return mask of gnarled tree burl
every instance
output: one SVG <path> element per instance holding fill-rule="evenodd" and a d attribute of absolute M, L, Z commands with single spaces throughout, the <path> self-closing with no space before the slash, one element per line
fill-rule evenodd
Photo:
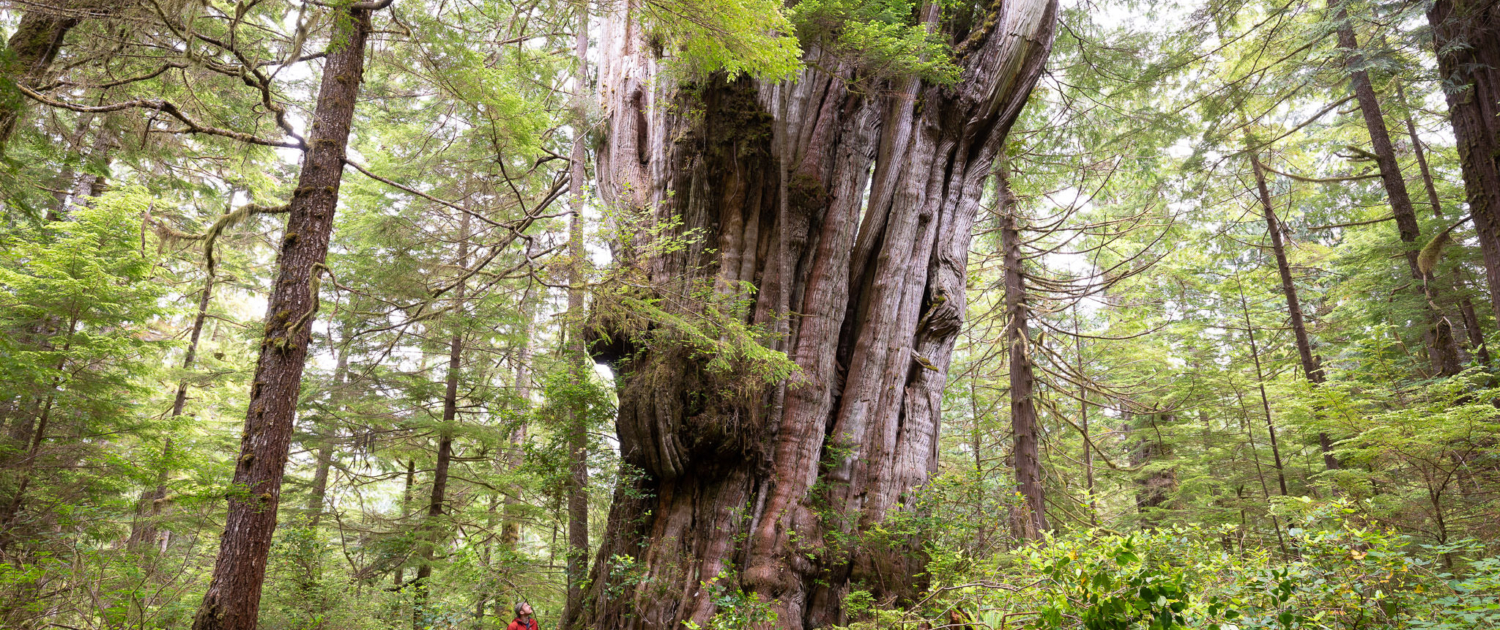
<path fill-rule="evenodd" d="M 841 598 L 853 584 L 882 598 L 911 594 L 923 561 L 907 544 L 839 544 L 900 512 L 936 466 L 940 398 L 965 303 L 965 266 L 972 227 L 992 166 L 1045 64 L 1055 32 L 1056 0 L 996 0 L 967 19 L 941 18 L 935 5 L 921 9 L 925 22 L 951 38 L 962 77 L 955 85 L 934 85 L 915 78 L 874 78 L 852 63 L 809 49 L 809 67 L 788 84 L 784 104 L 776 85 L 743 78 L 682 85 L 660 70 L 662 59 L 633 15 L 639 0 L 625 0 L 605 17 L 599 87 L 607 121 L 598 155 L 599 191 L 606 204 L 643 213 L 658 222 L 680 217 L 677 231 L 702 230 L 702 243 L 622 263 L 637 265 L 663 291 L 683 291 L 696 282 L 724 287 L 747 281 L 758 287 L 752 322 L 772 322 L 782 287 L 779 235 L 787 237 L 791 317 L 786 352 L 802 369 L 776 418 L 769 393 L 751 405 L 720 396 L 712 373 L 681 349 L 610 335 L 631 351 L 620 367 L 618 433 L 625 462 L 644 471 L 618 488 L 580 621 L 595 628 L 678 628 L 681 621 L 707 622 L 715 612 L 707 582 L 719 575 L 772 602 L 782 628 L 819 628 L 842 620 Z M 780 150 L 772 132 L 784 122 L 789 141 L 787 186 L 778 181 Z M 675 300 L 670 308 L 695 309 L 690 300 Z M 786 190 L 789 202 L 783 215 L 778 190 Z"/>

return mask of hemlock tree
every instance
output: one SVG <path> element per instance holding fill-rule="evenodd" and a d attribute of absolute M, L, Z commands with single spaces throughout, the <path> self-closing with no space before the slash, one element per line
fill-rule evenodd
<path fill-rule="evenodd" d="M 264 333 L 250 394 L 250 403 L 229 496 L 229 511 L 212 580 L 193 623 L 194 630 L 253 630 L 256 626 L 260 598 L 290 444 L 304 365 L 312 338 L 313 317 L 317 310 L 317 282 L 327 253 L 351 125 L 364 66 L 365 44 L 371 29 L 370 12 L 389 6 L 392 0 L 375 3 L 355 3 L 339 12 L 333 31 L 298 185 L 288 208 L 289 217 L 278 258 L 278 270 L 269 300 Z"/>
<path fill-rule="evenodd" d="M 922 572 L 922 556 L 904 537 L 860 542 L 857 534 L 894 517 L 936 467 L 939 402 L 965 303 L 965 265 L 972 226 L 996 158 L 1043 67 L 1054 36 L 1057 2 L 1029 0 L 962 7 L 940 17 L 938 4 L 921 5 L 908 25 L 901 10 L 882 14 L 873 6 L 822 4 L 798 8 L 807 66 L 784 81 L 733 75 L 746 67 L 684 75 L 663 58 L 663 41 L 718 60 L 691 32 L 698 24 L 689 19 L 684 38 L 641 25 L 659 6 L 622 2 L 604 17 L 599 88 L 606 120 L 598 153 L 599 192 L 611 213 L 641 222 L 616 244 L 617 264 L 638 274 L 639 301 L 659 307 L 661 322 L 735 320 L 713 332 L 622 324 L 610 309 L 596 305 L 595 323 L 607 343 L 595 347 L 620 370 L 617 430 L 623 459 L 639 471 L 619 486 L 594 567 L 582 624 L 597 628 L 653 628 L 708 623 L 716 613 L 715 595 L 736 589 L 757 595 L 785 628 L 822 627 L 843 621 L 841 597 L 856 582 L 880 598 L 913 594 Z M 735 324 L 771 327 L 783 292 L 789 297 L 788 334 L 780 346 L 797 365 L 779 414 L 766 413 L 774 393 L 767 387 L 746 391 L 735 361 L 691 347 L 703 343 L 722 350 Z M 872 23 L 907 36 L 883 40 L 914 44 L 904 59 L 873 57 L 880 33 Z M 925 33 L 955 41 L 950 65 L 937 63 Z M 744 309 L 720 309 L 721 300 L 748 299 Z M 681 238 L 671 247 L 650 240 L 652 235 Z"/>

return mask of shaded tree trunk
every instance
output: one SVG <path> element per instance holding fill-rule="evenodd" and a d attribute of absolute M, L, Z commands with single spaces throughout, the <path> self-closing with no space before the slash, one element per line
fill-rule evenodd
<path fill-rule="evenodd" d="M 1435 0 L 1426 12 L 1432 28 L 1438 63 L 1465 182 L 1465 191 L 1486 267 L 1486 278 L 1494 311 L 1500 321 L 1500 162 L 1500 70 L 1500 6 L 1471 0 Z"/>
<path fill-rule="evenodd" d="M 1286 254 L 1282 228 L 1276 216 L 1271 196 L 1266 183 L 1265 172 L 1256 153 L 1250 156 L 1258 193 L 1272 246 L 1300 362 L 1305 377 L 1315 387 L 1325 382 L 1325 376 L 1319 360 L 1313 353 L 1302 310 Z M 1323 431 L 1318 436 L 1326 470 L 1339 469 L 1337 458 L 1333 455 L 1331 438 Z M 1270 423 L 1269 407 L 1267 407 L 1267 416 Z M 1272 443 L 1274 448 L 1275 440 L 1273 431 Z M 1283 481 L 1283 494 L 1286 487 Z M 1278 472 L 1280 467 L 1278 454 Z M 1253 331 L 1251 333 L 1253 346 Z"/>
<path fill-rule="evenodd" d="M 529 305 L 532 297 L 529 291 L 522 299 L 520 313 L 522 321 L 522 344 L 517 354 L 514 380 L 516 396 L 528 418 L 531 398 L 531 378 L 530 367 L 533 353 L 532 342 L 535 326 L 535 317 Z M 519 543 L 521 534 L 521 523 L 518 512 L 521 508 L 519 489 L 514 489 L 504 497 L 503 516 L 500 541 L 507 549 L 514 550 Z M 503 465 L 514 475 L 524 463 L 524 447 L 528 430 L 527 422 L 523 419 L 513 430 L 509 438 L 510 447 L 505 455 Z"/>
<path fill-rule="evenodd" d="M 1175 473 L 1168 467 L 1156 466 L 1137 477 L 1136 506 L 1146 525 L 1153 528 L 1156 524 L 1151 516 L 1151 510 L 1164 506 L 1176 484 Z M 1132 428 L 1140 435 L 1136 447 L 1132 450 L 1131 467 L 1148 467 L 1172 456 L 1172 448 L 1160 439 L 1158 420 L 1170 424 L 1175 418 L 1170 414 L 1154 412 L 1135 416 L 1147 420 L 1145 424 Z"/>
<path fill-rule="evenodd" d="M 1420 172 L 1433 215 L 1437 220 L 1446 218 L 1435 186 L 1435 182 L 1426 158 L 1425 152 L 1410 111 L 1402 84 L 1398 81 L 1396 85 L 1396 92 L 1398 100 L 1405 113 L 1404 122 Z M 1472 301 L 1464 289 L 1465 284 L 1462 269 L 1455 269 L 1454 274 L 1453 285 L 1459 292 L 1458 306 L 1463 322 L 1468 343 L 1480 365 L 1489 366 L 1492 362 Z"/>
<path fill-rule="evenodd" d="M 8 39 L 5 51 L 0 51 L 0 63 L 4 64 L 0 77 L 6 84 L 21 84 L 31 87 L 38 85 L 48 74 L 68 32 L 79 23 L 79 19 L 73 16 L 53 14 L 45 11 L 32 10 L 24 13 L 15 33 Z M 0 86 L 5 91 L 0 94 L 0 155 L 4 154 L 7 145 L 24 111 L 24 100 L 11 86 Z"/>
<path fill-rule="evenodd" d="M 363 71 L 365 45 L 370 29 L 370 9 L 350 7 L 334 27 L 298 184 L 289 206 L 289 216 L 278 258 L 278 268 L 268 305 L 265 332 L 251 388 L 250 402 L 232 484 L 228 492 L 228 518 L 209 587 L 193 622 L 193 630 L 250 630 L 255 627 L 268 553 L 275 527 L 282 483 L 317 301 L 315 275 L 320 272 L 327 253 L 350 130 Z"/>
<path fill-rule="evenodd" d="M 1274 419 L 1265 387 L 1265 375 L 1255 334 L 1255 329 L 1249 314 L 1248 305 L 1241 286 L 1239 290 L 1239 299 L 1256 375 L 1256 381 L 1268 430 L 1269 444 L 1271 448 L 1279 486 L 1282 496 L 1289 495 Z"/>
<path fill-rule="evenodd" d="M 1336 3 L 1339 26 L 1337 36 L 1350 76 L 1350 86 L 1360 107 L 1384 188 L 1387 193 L 1410 272 L 1415 282 L 1413 286 L 1422 303 L 1428 321 L 1423 336 L 1433 373 L 1439 376 L 1452 376 L 1462 370 L 1458 348 L 1452 333 L 1451 324 L 1437 306 L 1438 289 L 1432 281 L 1431 274 L 1422 272 L 1418 264 L 1420 226 L 1391 142 L 1380 104 L 1368 74 L 1363 68 L 1364 58 L 1358 54 L 1358 43 L 1347 12 L 1341 3 Z"/>
<path fill-rule="evenodd" d="M 920 587 L 924 563 L 914 540 L 864 541 L 858 535 L 905 509 L 936 466 L 939 402 L 965 306 L 966 261 L 970 232 L 997 155 L 1039 74 L 1052 42 L 1057 5 L 1049 0 L 998 3 L 976 28 L 939 22 L 936 4 L 920 9 L 921 20 L 954 36 L 963 77 L 953 86 L 928 85 L 916 78 L 873 78 L 811 47 L 807 54 L 819 61 L 789 82 L 785 108 L 774 104 L 775 85 L 715 77 L 684 86 L 662 72 L 629 2 L 613 6 L 605 21 L 600 86 L 607 123 L 597 160 L 602 201 L 651 225 L 677 216 L 673 234 L 699 229 L 707 237 L 667 251 L 622 242 L 620 268 L 639 271 L 646 299 L 661 298 L 676 317 L 709 317 L 703 294 L 749 282 L 757 288 L 742 322 L 770 327 L 784 286 L 791 304 L 787 355 L 801 368 L 778 416 L 768 413 L 775 392 L 746 365 L 718 371 L 666 328 L 645 336 L 597 311 L 594 323 L 612 343 L 593 347 L 619 374 L 617 431 L 623 459 L 637 471 L 618 486 L 585 604 L 584 625 L 595 628 L 671 628 L 688 621 L 705 626 L 716 610 L 709 581 L 758 594 L 777 615 L 777 625 L 795 630 L 845 623 L 841 599 L 855 584 L 882 599 L 907 597 Z M 788 160 L 787 213 L 781 216 L 777 159 Z M 786 125 L 787 147 L 771 142 L 778 116 Z M 780 235 L 786 234 L 788 274 L 780 272 Z M 618 582 L 622 561 L 630 564 L 630 583 Z"/>
<path fill-rule="evenodd" d="M 405 473 L 402 509 L 402 521 L 410 517 L 415 479 L 415 459 L 408 460 Z M 402 564 L 397 566 L 393 574 L 393 589 L 398 592 L 404 588 L 404 560 Z"/>
<path fill-rule="evenodd" d="M 328 481 L 332 465 L 336 430 L 329 426 L 318 426 L 315 421 L 316 458 L 315 468 L 307 503 L 308 525 L 314 528 L 318 526 L 325 509 Z M 341 397 L 345 394 L 342 390 L 346 383 L 348 359 L 346 351 L 335 348 L 337 356 L 333 380 L 335 397 Z M 343 410 L 342 404 L 335 402 L 335 409 Z M 328 342 L 333 345 L 332 334 Z"/>

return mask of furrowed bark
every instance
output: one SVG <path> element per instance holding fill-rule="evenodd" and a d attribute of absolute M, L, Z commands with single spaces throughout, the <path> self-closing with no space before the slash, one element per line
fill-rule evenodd
<path fill-rule="evenodd" d="M 723 295 L 747 282 L 755 288 L 743 322 L 771 329 L 783 290 L 790 299 L 787 354 L 801 369 L 776 415 L 772 386 L 731 397 L 718 394 L 755 376 L 711 370 L 702 357 L 659 335 L 647 339 L 608 329 L 609 347 L 594 346 L 602 359 L 616 360 L 620 404 L 616 427 L 624 460 L 639 472 L 619 486 L 593 571 L 583 623 L 593 628 L 674 628 L 687 620 L 705 626 L 714 614 L 714 589 L 739 587 L 766 600 L 781 625 L 797 630 L 848 622 L 840 605 L 850 588 L 869 590 L 879 598 L 905 598 L 920 588 L 923 562 L 918 541 L 903 536 L 877 540 L 863 535 L 895 514 L 912 509 L 914 496 L 935 468 L 940 397 L 964 308 L 965 266 L 971 228 L 996 156 L 1040 72 L 1053 37 L 1057 5 L 1048 0 L 997 3 L 979 31 L 956 33 L 962 77 L 954 86 L 929 85 L 918 79 L 872 77 L 811 45 L 806 54 L 815 62 L 785 85 L 786 107 L 776 104 L 774 84 L 718 76 L 680 85 L 665 74 L 628 1 L 611 8 L 602 38 L 600 91 L 607 121 L 598 155 L 599 188 L 603 202 L 656 226 L 675 216 L 677 234 L 699 229 L 706 237 L 677 250 L 655 252 L 632 239 L 614 250 L 678 316 L 702 315 L 703 300 L 686 299 L 705 288 Z M 918 11 L 925 23 L 943 30 L 935 4 Z M 787 147 L 771 139 L 785 122 Z M 614 575 L 638 576 L 622 585 Z M 789 164 L 784 182 L 777 161 Z"/>
<path fill-rule="evenodd" d="M 1358 53 L 1358 43 L 1346 9 L 1341 3 L 1335 3 L 1339 25 L 1337 34 L 1340 47 L 1345 55 L 1345 65 L 1349 70 L 1350 86 L 1356 97 L 1371 143 L 1383 185 L 1388 197 L 1410 272 L 1416 283 L 1412 286 L 1421 299 L 1428 323 L 1423 335 L 1433 372 L 1439 376 L 1451 376 L 1461 371 L 1458 347 L 1452 335 L 1451 325 L 1437 306 L 1438 289 L 1429 274 L 1421 271 L 1418 261 L 1420 226 L 1387 130 L 1382 109 L 1368 74 L 1361 66 L 1363 59 Z"/>
<path fill-rule="evenodd" d="M 317 302 L 315 278 L 326 258 L 351 124 L 363 71 L 365 43 L 371 27 L 369 9 L 352 9 L 342 12 L 335 24 L 314 113 L 311 134 L 296 189 L 289 205 L 289 216 L 278 258 L 278 268 L 268 305 L 264 337 L 252 384 L 250 402 L 233 482 L 228 494 L 228 517 L 210 585 L 193 623 L 194 630 L 254 630 L 268 553 L 274 531 L 284 471 Z"/>
<path fill-rule="evenodd" d="M 1435 0 L 1426 14 L 1432 28 L 1438 63 L 1461 164 L 1470 211 L 1485 262 L 1487 282 L 1494 311 L 1500 320 L 1500 163 L 1500 85 L 1500 6 L 1472 0 Z"/>

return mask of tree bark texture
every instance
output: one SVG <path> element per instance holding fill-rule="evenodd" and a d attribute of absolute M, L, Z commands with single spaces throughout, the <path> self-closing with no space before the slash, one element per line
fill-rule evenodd
<path fill-rule="evenodd" d="M 315 275 L 320 272 L 327 253 L 350 130 L 363 71 L 365 43 L 371 27 L 369 9 L 350 9 L 336 20 L 313 117 L 311 132 L 278 257 L 278 267 L 268 305 L 266 322 L 232 486 L 228 492 L 228 517 L 211 581 L 193 624 L 194 630 L 254 630 L 268 553 L 275 527 L 283 478 L 317 301 Z"/>
<path fill-rule="evenodd" d="M 1471 215 L 1485 261 L 1487 282 L 1494 311 L 1500 320 L 1500 162 L 1500 70 L 1500 5 L 1472 0 L 1435 0 L 1427 14 L 1433 33 L 1439 69 L 1455 136 Z"/>
<path fill-rule="evenodd" d="M 7 41 L 6 50 L 0 53 L 0 80 L 12 85 L 18 83 L 34 87 L 47 76 L 68 32 L 80 22 L 77 17 L 35 10 L 24 13 L 15 33 Z M 3 153 L 24 109 L 24 98 L 9 85 L 5 85 L 0 96 L 0 155 Z"/>
<path fill-rule="evenodd" d="M 1346 9 L 1339 2 L 1336 17 L 1339 23 L 1337 35 L 1350 76 L 1350 86 L 1356 97 L 1371 143 L 1383 185 L 1388 197 L 1410 272 L 1415 282 L 1413 288 L 1421 301 L 1428 321 L 1423 335 L 1431 366 L 1436 375 L 1449 377 L 1462 370 L 1457 344 L 1453 336 L 1451 324 L 1437 306 L 1437 287 L 1429 273 L 1423 273 L 1418 264 L 1420 226 L 1387 129 L 1382 109 L 1367 71 L 1363 70 L 1363 58 L 1358 52 L 1358 43 Z"/>
<path fill-rule="evenodd" d="M 1012 519 L 1016 535 L 1021 539 L 1038 540 L 1048 529 L 1039 445 L 1039 431 L 1040 421 L 1034 398 L 1036 381 L 1031 358 L 1028 295 L 1023 266 L 1022 240 L 1016 218 L 1014 199 L 1003 176 L 997 186 L 997 206 L 1000 214 L 1004 275 L 1004 297 L 1006 306 L 1010 412 L 1014 444 L 1011 455 L 1018 490 L 1024 502 Z"/>
<path fill-rule="evenodd" d="M 772 394 L 724 395 L 745 378 L 710 370 L 701 356 L 679 345 L 610 334 L 598 357 L 615 361 L 619 374 L 617 430 L 622 456 L 640 475 L 628 475 L 616 492 L 584 607 L 584 625 L 596 628 L 676 628 L 687 620 L 704 626 L 715 613 L 714 590 L 737 586 L 768 601 L 779 626 L 797 630 L 843 623 L 842 596 L 854 587 L 880 597 L 909 595 L 918 587 L 923 565 L 914 540 L 860 535 L 913 505 L 913 494 L 936 467 L 940 396 L 965 308 L 965 268 L 971 229 L 995 159 L 1042 69 L 1053 38 L 1058 5 L 1052 0 L 997 2 L 973 28 L 940 22 L 935 4 L 919 10 L 924 22 L 952 36 L 963 77 L 953 86 L 929 85 L 915 78 L 874 78 L 811 45 L 806 54 L 813 63 L 787 84 L 786 108 L 775 103 L 776 86 L 743 77 L 674 84 L 632 13 L 638 3 L 619 2 L 604 19 L 599 88 L 607 121 L 598 153 L 598 189 L 605 204 L 664 226 L 673 217 L 677 235 L 692 230 L 706 238 L 667 251 L 621 246 L 622 264 L 640 270 L 667 308 L 689 315 L 704 302 L 686 298 L 705 285 L 727 293 L 747 282 L 756 287 L 747 321 L 771 330 L 783 286 L 791 301 L 786 353 L 800 368 L 778 415 L 770 413 Z M 788 161 L 786 225 L 778 225 L 781 157 Z M 778 258 L 784 232 L 789 264 L 784 278 Z M 785 156 L 771 131 L 786 122 Z"/>

